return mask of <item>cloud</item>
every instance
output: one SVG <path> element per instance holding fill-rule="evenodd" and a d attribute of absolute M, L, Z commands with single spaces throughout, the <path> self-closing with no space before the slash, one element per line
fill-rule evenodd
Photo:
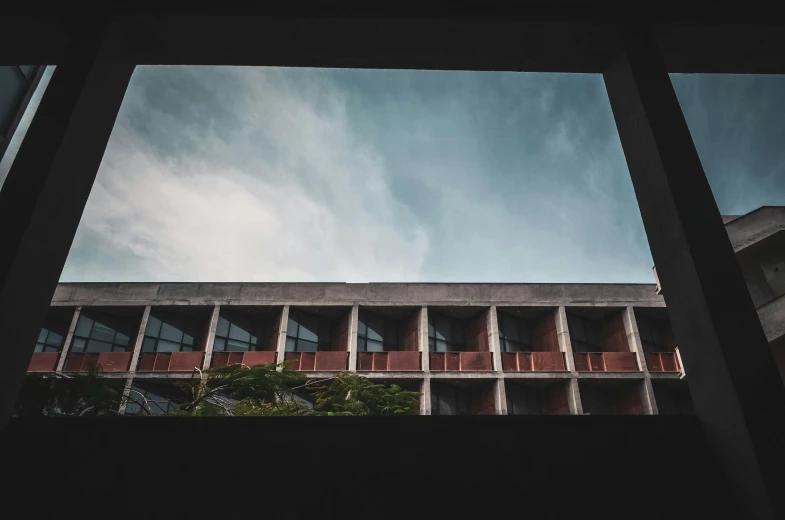
<path fill-rule="evenodd" d="M 102 163 L 62 278 L 67 281 L 104 279 L 114 273 L 112 265 L 96 266 L 95 258 L 126 256 L 135 258 L 135 276 L 153 280 L 254 281 L 410 281 L 418 279 L 429 240 L 409 211 L 388 192 L 385 167 L 377 152 L 354 133 L 347 120 L 345 105 L 340 93 L 312 83 L 295 90 L 282 72 L 274 69 L 168 70 L 142 70 L 132 83 Z M 168 72 L 170 83 L 160 83 Z"/>

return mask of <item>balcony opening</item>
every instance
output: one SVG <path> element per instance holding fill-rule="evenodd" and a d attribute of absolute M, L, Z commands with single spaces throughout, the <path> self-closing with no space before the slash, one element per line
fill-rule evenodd
<path fill-rule="evenodd" d="M 430 371 L 493 371 L 492 358 L 489 347 L 488 324 L 489 309 L 472 307 L 434 307 L 428 309 L 428 334 L 430 367 Z"/>
<path fill-rule="evenodd" d="M 351 308 L 340 306 L 291 307 L 289 311 L 286 333 L 285 360 L 290 361 L 285 369 L 308 371 L 341 371 L 347 369 L 350 331 Z"/>
<path fill-rule="evenodd" d="M 570 415 L 568 397 L 568 382 L 547 380 L 518 381 L 506 380 L 505 385 L 508 415 Z"/>
<path fill-rule="evenodd" d="M 584 414 L 595 415 L 644 415 L 642 396 L 642 381 L 604 380 L 579 380 L 579 390 Z"/>
<path fill-rule="evenodd" d="M 139 332 L 143 311 L 143 307 L 83 307 L 77 321 L 65 366 L 66 371 L 82 372 L 96 370 L 103 372 L 126 372 L 129 368 L 135 341 Z"/>
<path fill-rule="evenodd" d="M 648 370 L 652 372 L 680 372 L 680 367 L 676 351 L 677 347 L 666 308 L 635 308 L 634 313 Z"/>
<path fill-rule="evenodd" d="M 364 371 L 417 371 L 421 369 L 419 346 L 420 316 L 421 309 L 414 307 L 360 307 L 358 317 L 357 342 L 357 370 Z"/>
<path fill-rule="evenodd" d="M 652 380 L 652 385 L 659 415 L 690 415 L 694 414 L 693 404 L 687 383 L 683 380 Z"/>
<path fill-rule="evenodd" d="M 28 368 L 28 372 L 51 372 L 55 370 L 67 335 L 74 312 L 74 307 L 50 307 L 45 320 L 44 325 L 39 333 L 32 358 Z"/>
<path fill-rule="evenodd" d="M 495 415 L 495 393 L 494 389 L 495 381 L 478 379 L 470 380 L 436 380 L 431 379 L 431 415 Z"/>
<path fill-rule="evenodd" d="M 201 368 L 210 324 L 211 307 L 176 307 L 156 307 L 151 310 L 145 331 L 138 367 L 138 371 L 184 371 L 189 372 Z"/>
<path fill-rule="evenodd" d="M 276 354 L 280 332 L 282 307 L 267 307 L 223 306 L 220 310 L 215 333 L 211 366 L 216 367 L 232 364 L 243 364 L 247 366 L 252 366 L 262 364 L 272 364 L 276 362 Z"/>
<path fill-rule="evenodd" d="M 556 324 L 556 317 L 557 309 L 536 307 L 497 307 L 497 316 L 502 364 L 503 371 L 562 371 L 566 370 L 564 355 L 559 346 Z"/>
<path fill-rule="evenodd" d="M 577 371 L 625 372 L 640 370 L 634 353 L 630 350 L 623 318 L 624 309 L 599 307 L 589 308 L 568 308 L 567 315 L 570 338 Z"/>
<path fill-rule="evenodd" d="M 177 401 L 186 401 L 186 396 L 184 392 L 175 382 L 151 379 L 135 378 L 131 388 L 125 411 L 125 415 L 151 415 L 156 416 L 163 415 L 177 408 Z"/>

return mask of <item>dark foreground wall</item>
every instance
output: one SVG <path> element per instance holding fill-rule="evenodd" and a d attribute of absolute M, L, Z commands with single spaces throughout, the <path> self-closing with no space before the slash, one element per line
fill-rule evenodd
<path fill-rule="evenodd" d="M 613 518 L 735 518 L 695 418 L 656 416 L 622 417 L 496 417 L 316 418 L 151 418 L 14 420 L 1 435 L 4 479 L 8 496 L 36 517 L 48 517 L 56 513 L 101 518 L 130 515 L 145 518 L 159 514 L 236 517 L 243 511 L 258 518 L 445 518 L 451 517 L 548 518 L 583 518 L 590 514 Z"/>

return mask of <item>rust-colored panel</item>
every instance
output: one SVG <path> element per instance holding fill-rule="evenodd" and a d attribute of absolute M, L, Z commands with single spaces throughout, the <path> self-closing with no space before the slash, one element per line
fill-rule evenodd
<path fill-rule="evenodd" d="M 659 354 L 661 361 L 662 370 L 666 372 L 679 372 L 679 367 L 677 357 L 675 353 L 665 352 Z"/>
<path fill-rule="evenodd" d="M 639 385 L 631 385 L 628 387 L 620 389 L 617 401 L 617 412 L 622 415 L 643 415 L 644 413 L 643 407 L 641 399 Z"/>
<path fill-rule="evenodd" d="M 576 371 L 590 371 L 589 358 L 589 354 L 585 353 L 573 353 Z"/>
<path fill-rule="evenodd" d="M 60 354 L 57 352 L 37 352 L 32 355 L 31 361 L 28 367 L 28 372 L 52 372 L 55 370 L 57 361 Z"/>
<path fill-rule="evenodd" d="M 156 353 L 144 353 L 144 352 L 140 354 L 138 366 L 137 371 L 153 371 L 156 359 Z"/>
<path fill-rule="evenodd" d="M 405 351 L 419 351 L 418 340 L 420 311 L 412 312 L 412 315 L 408 317 L 403 327 L 403 332 L 401 336 L 403 340 L 400 348 Z"/>
<path fill-rule="evenodd" d="M 661 359 L 659 354 L 655 353 L 651 354 L 652 353 L 646 353 L 645 356 L 647 367 L 650 372 L 659 372 L 663 371 Z"/>
<path fill-rule="evenodd" d="M 324 351 L 320 352 L 316 352 L 315 361 L 315 370 L 320 371 L 341 371 L 346 370 L 347 365 L 348 353 L 339 351 L 333 352 L 327 352 Z"/>
<path fill-rule="evenodd" d="M 243 364 L 244 362 L 244 353 L 242 352 L 229 352 L 228 360 L 228 364 Z"/>
<path fill-rule="evenodd" d="M 535 351 L 548 352 L 559 351 L 555 316 L 557 312 L 553 311 L 535 325 L 532 335 L 533 346 Z"/>
<path fill-rule="evenodd" d="M 153 367 L 153 371 L 169 371 L 169 367 L 171 358 L 171 353 L 156 353 Z"/>
<path fill-rule="evenodd" d="M 543 409 L 544 414 L 551 415 L 569 415 L 569 410 L 567 389 L 565 384 L 561 384 L 554 387 L 544 390 Z"/>
<path fill-rule="evenodd" d="M 518 362 L 518 366 L 520 371 L 533 371 L 532 358 L 532 352 L 518 352 L 517 354 Z"/>
<path fill-rule="evenodd" d="M 202 364 L 203 352 L 172 352 L 168 371 L 185 371 L 190 372 L 198 368 L 200 369 Z"/>
<path fill-rule="evenodd" d="M 592 371 L 605 371 L 605 361 L 604 363 L 603 353 L 589 353 L 588 357 L 589 361 L 590 369 Z"/>
<path fill-rule="evenodd" d="M 623 317 L 621 312 L 617 312 L 609 319 L 602 324 L 600 334 L 601 347 L 604 352 L 629 352 L 629 346 L 627 340 L 626 332 L 624 326 Z"/>
<path fill-rule="evenodd" d="M 242 363 L 248 366 L 271 364 L 275 363 L 276 357 L 276 352 L 272 351 L 254 351 L 242 353 Z"/>
<path fill-rule="evenodd" d="M 398 352 L 390 352 L 388 360 L 389 361 L 388 370 L 393 371 L 420 371 L 420 353 L 417 351 L 400 351 Z"/>
<path fill-rule="evenodd" d="M 302 352 L 300 356 L 300 363 L 299 370 L 304 371 L 311 371 L 315 370 L 316 357 L 317 353 L 315 352 Z"/>
<path fill-rule="evenodd" d="M 215 368 L 228 365 L 229 363 L 229 352 L 214 352 L 212 356 L 211 367 Z"/>
<path fill-rule="evenodd" d="M 279 336 L 280 338 L 281 326 L 282 310 L 277 313 L 270 331 L 267 341 L 266 349 L 269 351 L 277 351 Z"/>
<path fill-rule="evenodd" d="M 285 352 L 284 357 L 284 361 L 293 361 L 285 366 L 285 370 L 300 370 L 301 358 L 303 353 L 299 352 Z"/>
<path fill-rule="evenodd" d="M 81 367 L 84 357 L 84 353 L 70 353 L 67 358 L 64 368 L 64 371 L 75 372 L 81 371 Z"/>
<path fill-rule="evenodd" d="M 445 370 L 450 371 L 457 371 L 461 370 L 461 352 L 444 352 L 445 358 Z"/>
<path fill-rule="evenodd" d="M 468 342 L 467 347 L 469 351 L 476 352 L 488 352 L 489 348 L 487 330 L 487 322 L 488 310 L 481 312 L 470 322 L 468 329 Z"/>
<path fill-rule="evenodd" d="M 518 358 L 517 353 L 513 352 L 501 352 L 502 367 L 503 371 L 519 371 L 518 362 Z"/>
<path fill-rule="evenodd" d="M 610 372 L 621 372 L 638 371 L 638 368 L 634 354 L 630 352 L 606 352 L 602 354 L 605 361 L 606 370 Z"/>
<path fill-rule="evenodd" d="M 332 351 L 338 351 L 347 352 L 349 349 L 349 328 L 351 313 L 351 311 L 347 311 L 343 316 L 333 332 L 333 340 L 331 348 Z"/>
<path fill-rule="evenodd" d="M 372 369 L 375 371 L 388 371 L 388 352 L 373 352 L 373 362 Z"/>
<path fill-rule="evenodd" d="M 128 371 L 132 354 L 131 352 L 103 352 L 98 355 L 97 362 L 97 367 L 104 372 L 124 372 Z"/>
<path fill-rule="evenodd" d="M 492 370 L 491 354 L 488 352 L 460 352 L 460 370 L 465 371 L 481 371 Z"/>
<path fill-rule="evenodd" d="M 532 358 L 534 369 L 536 371 L 563 371 L 566 369 L 563 356 L 561 352 L 535 352 L 530 354 Z"/>
<path fill-rule="evenodd" d="M 373 370 L 373 353 L 369 352 L 358 352 L 357 357 L 357 370 L 362 371 L 369 371 Z"/>
<path fill-rule="evenodd" d="M 493 385 L 487 385 L 474 391 L 471 400 L 471 411 L 473 415 L 495 415 L 495 402 Z"/>
<path fill-rule="evenodd" d="M 98 353 L 92 352 L 94 353 L 86 353 L 72 354 L 69 358 L 69 371 L 87 372 L 97 370 Z M 71 358 L 73 358 L 74 363 L 71 365 Z"/>
<path fill-rule="evenodd" d="M 433 352 L 429 354 L 429 362 L 431 371 L 444 371 L 446 367 L 445 360 L 445 353 L 433 353 Z"/>

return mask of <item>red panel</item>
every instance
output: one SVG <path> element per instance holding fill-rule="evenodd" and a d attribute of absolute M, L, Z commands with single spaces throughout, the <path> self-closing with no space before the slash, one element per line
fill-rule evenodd
<path fill-rule="evenodd" d="M 229 352 L 214 352 L 212 355 L 211 368 L 215 368 L 228 365 L 229 363 Z"/>
<path fill-rule="evenodd" d="M 243 364 L 244 362 L 244 353 L 242 352 L 230 352 L 228 358 L 228 364 Z"/>
<path fill-rule="evenodd" d="M 373 352 L 373 362 L 372 369 L 375 371 L 388 371 L 388 352 Z"/>
<path fill-rule="evenodd" d="M 602 354 L 605 361 L 606 370 L 610 372 L 621 372 L 638 371 L 638 368 L 634 353 L 630 352 L 606 352 Z"/>
<path fill-rule="evenodd" d="M 646 353 L 645 356 L 647 367 L 650 372 L 659 372 L 663 371 L 662 363 L 659 354 L 655 353 L 654 354 Z"/>
<path fill-rule="evenodd" d="M 516 353 L 518 360 L 519 371 L 533 371 L 532 358 L 532 353 L 528 352 L 520 352 Z"/>
<path fill-rule="evenodd" d="M 98 353 L 73 353 L 68 356 L 68 359 L 66 365 L 66 370 L 76 372 L 88 372 L 96 369 L 96 365 L 98 358 Z"/>
<path fill-rule="evenodd" d="M 488 311 L 485 311 L 478 314 L 470 323 L 468 329 L 468 350 L 475 352 L 488 352 L 489 350 L 487 328 L 487 319 Z"/>
<path fill-rule="evenodd" d="M 460 370 L 465 371 L 483 371 L 492 370 L 491 354 L 488 352 L 459 352 L 460 360 Z M 448 365 L 449 363 L 449 357 L 448 359 Z"/>
<path fill-rule="evenodd" d="M 373 370 L 373 353 L 367 352 L 358 352 L 357 357 L 357 370 L 362 371 L 369 371 Z"/>
<path fill-rule="evenodd" d="M 679 367 L 677 357 L 675 353 L 668 352 L 664 352 L 659 354 L 661 359 L 662 370 L 668 372 L 679 372 Z"/>
<path fill-rule="evenodd" d="M 603 353 L 589 353 L 588 357 L 589 361 L 590 371 L 605 371 L 605 365 L 603 357 Z"/>
<path fill-rule="evenodd" d="M 518 371 L 518 358 L 517 353 L 503 352 L 505 353 L 501 353 L 502 365 L 502 369 L 505 371 Z"/>
<path fill-rule="evenodd" d="M 333 342 L 331 349 L 335 351 L 339 351 L 348 352 L 349 348 L 349 324 L 351 312 L 346 312 L 343 317 L 333 332 Z"/>
<path fill-rule="evenodd" d="M 156 359 L 156 353 L 141 353 L 139 359 L 137 371 L 153 371 Z"/>
<path fill-rule="evenodd" d="M 28 372 L 51 372 L 55 370 L 57 361 L 59 356 L 59 352 L 38 352 L 33 354 L 31 361 L 28 367 Z"/>
<path fill-rule="evenodd" d="M 429 357 L 430 371 L 445 371 L 445 353 L 430 353 Z"/>
<path fill-rule="evenodd" d="M 557 332 L 556 329 L 555 312 L 551 312 L 535 326 L 532 339 L 534 350 L 544 352 L 552 352 L 559 351 Z"/>
<path fill-rule="evenodd" d="M 392 371 L 420 371 L 420 353 L 417 351 L 402 351 L 398 352 L 389 352 L 389 365 L 388 369 Z"/>
<path fill-rule="evenodd" d="M 346 370 L 347 366 L 348 352 L 337 352 L 323 351 L 321 352 L 317 352 L 315 358 L 315 370 L 320 371 L 341 371 Z"/>
<path fill-rule="evenodd" d="M 566 368 L 564 362 L 564 358 L 561 352 L 535 352 L 530 354 L 532 358 L 534 366 L 534 370 L 539 371 L 564 371 Z"/>
<path fill-rule="evenodd" d="M 568 398 L 566 385 L 562 384 L 552 388 L 546 389 L 544 396 L 543 406 L 544 414 L 551 415 L 568 415 L 569 411 Z"/>
<path fill-rule="evenodd" d="M 276 352 L 266 351 L 251 351 L 253 352 L 237 353 L 242 355 L 241 361 L 244 365 L 249 366 L 272 364 L 275 363 L 276 356 Z"/>
<path fill-rule="evenodd" d="M 420 311 L 416 311 L 408 318 L 403 330 L 403 335 L 402 333 L 403 340 L 401 346 L 402 350 L 407 351 L 418 351 L 418 339 L 419 325 Z"/>
<path fill-rule="evenodd" d="M 128 371 L 132 355 L 132 352 L 103 352 L 98 355 L 97 362 L 97 366 L 101 372 L 124 372 Z"/>
<path fill-rule="evenodd" d="M 297 352 L 285 352 L 284 357 L 284 361 L 293 361 L 285 366 L 285 370 L 300 370 L 301 353 Z"/>
<path fill-rule="evenodd" d="M 610 319 L 603 323 L 601 330 L 601 344 L 603 352 L 629 352 L 629 348 L 627 340 L 626 331 L 624 326 L 623 317 L 621 312 L 617 312 Z"/>
<path fill-rule="evenodd" d="M 84 354 L 80 353 L 70 353 L 67 358 L 64 367 L 65 371 L 73 372 L 80 371 L 82 362 L 84 358 Z"/>
<path fill-rule="evenodd" d="M 300 363 L 299 370 L 304 371 L 311 371 L 315 370 L 316 354 L 318 353 L 312 352 L 304 352 L 300 354 Z"/>
<path fill-rule="evenodd" d="M 171 353 L 154 353 L 155 359 L 153 369 L 153 371 L 169 371 L 169 367 L 171 358 Z"/>
<path fill-rule="evenodd" d="M 190 372 L 197 368 L 201 370 L 203 354 L 202 352 L 172 352 L 168 370 L 171 371 L 185 371 Z"/>
<path fill-rule="evenodd" d="M 573 353 L 576 371 L 590 371 L 589 360 L 589 355 L 586 353 Z"/>
<path fill-rule="evenodd" d="M 450 371 L 461 371 L 461 352 L 444 352 L 445 358 L 445 370 Z"/>

